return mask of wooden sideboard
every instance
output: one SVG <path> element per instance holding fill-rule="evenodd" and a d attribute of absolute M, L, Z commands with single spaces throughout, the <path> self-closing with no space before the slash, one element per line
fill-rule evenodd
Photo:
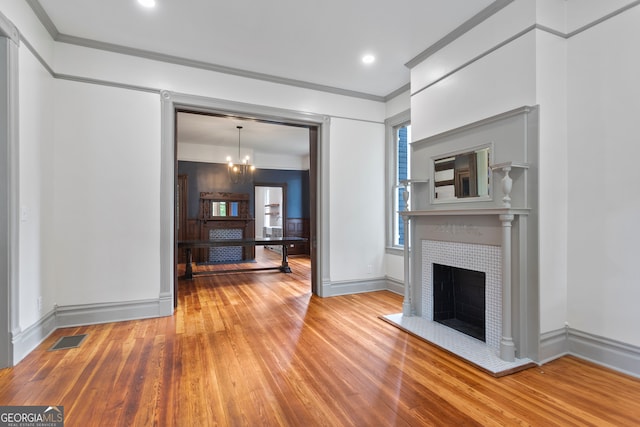
<path fill-rule="evenodd" d="M 297 237 L 307 239 L 304 241 L 291 243 L 288 247 L 288 251 L 289 255 L 309 255 L 310 253 L 309 245 L 310 231 L 310 223 L 308 218 L 285 218 L 285 224 L 284 235 L 287 237 Z"/>

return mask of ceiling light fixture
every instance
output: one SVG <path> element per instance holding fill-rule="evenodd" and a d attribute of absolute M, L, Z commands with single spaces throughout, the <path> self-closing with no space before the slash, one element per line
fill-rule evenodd
<path fill-rule="evenodd" d="M 367 54 L 362 57 L 362 62 L 365 64 L 372 64 L 374 61 L 375 63 L 375 56 L 371 54 Z"/>
<path fill-rule="evenodd" d="M 230 155 L 226 159 L 228 163 L 228 173 L 230 181 L 234 184 L 242 184 L 252 182 L 253 173 L 255 170 L 255 166 L 250 164 L 248 155 L 241 159 L 241 150 L 240 133 L 243 126 L 237 126 L 238 132 L 238 163 L 234 164 Z"/>
<path fill-rule="evenodd" d="M 138 0 L 138 3 L 142 6 L 146 8 L 154 8 L 156 5 L 156 1 L 154 0 Z"/>

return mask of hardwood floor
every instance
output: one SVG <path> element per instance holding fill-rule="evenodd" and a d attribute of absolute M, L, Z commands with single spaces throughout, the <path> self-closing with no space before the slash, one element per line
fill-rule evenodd
<path fill-rule="evenodd" d="M 266 272 L 208 276 L 180 283 L 179 307 L 173 317 L 79 327 L 58 330 L 16 367 L 0 371 L 0 405 L 64 405 L 66 426 L 227 426 L 421 426 L 503 426 L 507 425 L 560 426 L 631 426 L 640 424 L 640 381 L 569 356 L 539 367 L 497 379 L 377 318 L 382 315 L 401 311 L 401 297 L 386 291 L 322 299 L 310 294 L 308 259 L 291 258 L 293 274 Z M 88 333 L 80 349 L 46 351 L 60 336 Z"/>

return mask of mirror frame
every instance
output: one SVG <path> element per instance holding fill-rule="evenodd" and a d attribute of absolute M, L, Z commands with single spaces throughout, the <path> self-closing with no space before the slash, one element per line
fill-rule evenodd
<path fill-rule="evenodd" d="M 484 144 L 466 148 L 452 152 L 440 153 L 436 156 L 432 156 L 430 160 L 431 163 L 430 168 L 430 198 L 431 204 L 465 203 L 474 202 L 489 201 L 493 200 L 493 172 L 489 166 L 493 164 L 494 150 L 494 144 L 492 142 Z M 474 153 L 488 148 L 488 195 L 480 196 L 473 196 L 460 198 L 438 199 L 435 192 L 436 186 L 436 162 L 443 159 L 469 153 Z"/>

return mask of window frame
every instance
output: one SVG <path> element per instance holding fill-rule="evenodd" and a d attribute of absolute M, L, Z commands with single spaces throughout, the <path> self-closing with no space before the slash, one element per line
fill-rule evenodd
<path fill-rule="evenodd" d="M 394 229 L 395 225 L 394 202 L 395 193 L 398 189 L 397 170 L 397 128 L 411 124 L 411 117 L 410 110 L 406 110 L 385 120 L 386 142 L 385 188 L 385 219 L 386 253 L 391 254 L 400 255 L 404 255 L 404 246 L 394 245 Z M 408 150 L 411 142 L 412 141 L 408 141 Z"/>

